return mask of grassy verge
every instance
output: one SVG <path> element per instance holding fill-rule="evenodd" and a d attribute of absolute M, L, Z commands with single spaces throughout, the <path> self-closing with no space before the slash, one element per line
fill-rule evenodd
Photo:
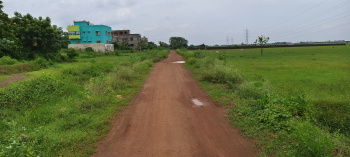
<path fill-rule="evenodd" d="M 96 142 L 100 139 L 105 136 L 110 127 L 109 120 L 115 117 L 119 111 L 126 107 L 132 98 L 138 91 L 142 87 L 143 81 L 149 74 L 149 72 L 152 68 L 154 61 L 158 61 L 167 57 L 167 51 L 149 51 L 136 54 L 124 54 L 120 56 L 108 56 L 104 57 L 80 59 L 76 62 L 68 64 L 63 64 L 58 67 L 54 67 L 40 71 L 29 73 L 29 75 L 36 76 L 31 79 L 0 90 L 0 156 L 87 156 L 93 153 L 96 147 Z"/>
<path fill-rule="evenodd" d="M 237 50 L 218 53 L 214 51 L 193 51 L 179 50 L 178 52 L 184 56 L 187 62 L 185 66 L 191 70 L 195 78 L 199 80 L 201 87 L 207 91 L 210 97 L 223 104 L 229 106 L 230 120 L 235 127 L 239 127 L 243 135 L 257 139 L 256 145 L 261 151 L 261 156 L 346 156 L 350 154 L 350 144 L 349 135 L 350 125 L 349 112 L 350 102 L 347 98 L 349 89 L 346 84 L 343 88 L 338 81 L 333 81 L 331 77 L 323 77 L 331 72 L 334 80 L 342 79 L 348 81 L 349 72 L 345 69 L 349 67 L 349 61 L 343 59 L 348 57 L 348 47 L 329 47 L 323 48 L 313 47 L 311 48 L 276 48 L 266 49 L 264 57 L 259 57 L 259 50 L 254 49 L 248 50 Z M 321 90 L 307 90 L 320 81 L 328 81 L 328 84 L 334 87 L 331 92 L 329 88 Z M 311 74 L 315 75 L 312 80 L 302 75 Z M 326 94 L 339 93 L 335 98 Z M 312 58 L 320 58 L 315 60 L 318 64 L 311 62 Z M 341 62 L 337 63 L 337 59 L 342 59 L 345 63 Z M 333 65 L 339 68 L 327 67 Z M 337 49 L 336 51 L 325 51 Z M 318 97 L 319 93 L 324 95 Z"/>

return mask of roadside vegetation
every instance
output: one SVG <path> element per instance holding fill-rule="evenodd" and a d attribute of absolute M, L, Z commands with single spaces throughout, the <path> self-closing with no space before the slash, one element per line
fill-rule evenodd
<path fill-rule="evenodd" d="M 65 63 L 50 63 L 45 59 L 39 64 L 40 66 L 49 65 L 46 69 L 27 73 L 32 78 L 22 82 L 16 83 L 0 90 L 0 156 L 87 156 L 92 154 L 95 150 L 97 141 L 106 135 L 110 128 L 110 124 L 109 120 L 117 116 L 118 112 L 127 106 L 132 98 L 138 91 L 142 87 L 143 81 L 148 75 L 154 63 L 167 57 L 168 50 L 148 50 L 138 53 L 120 53 L 115 52 L 108 54 L 104 54 L 85 52 L 79 52 L 72 58 L 69 57 L 70 50 L 63 50 L 62 55 L 68 57 L 63 59 L 72 60 L 72 62 Z"/>
<path fill-rule="evenodd" d="M 186 67 L 192 71 L 194 77 L 199 80 L 201 86 L 213 100 L 221 103 L 229 108 L 230 121 L 236 127 L 240 128 L 241 133 L 246 136 L 257 139 L 256 146 L 261 152 L 260 156 L 311 156 L 315 157 L 328 156 L 350 156 L 350 69 L 349 55 L 350 46 L 343 46 L 335 47 L 329 46 L 327 47 L 266 48 L 263 56 L 259 56 L 259 49 L 213 51 L 201 50 L 190 51 L 183 49 L 177 51 L 186 59 Z"/>

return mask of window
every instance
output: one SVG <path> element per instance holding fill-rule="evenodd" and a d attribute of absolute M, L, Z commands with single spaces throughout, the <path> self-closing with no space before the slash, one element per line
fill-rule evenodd
<path fill-rule="evenodd" d="M 78 31 L 74 31 L 76 32 L 68 32 L 69 35 L 80 35 L 80 32 Z"/>
<path fill-rule="evenodd" d="M 130 37 L 130 40 L 133 41 L 133 37 Z"/>
<path fill-rule="evenodd" d="M 80 44 L 80 41 L 75 41 L 75 44 Z"/>
<path fill-rule="evenodd" d="M 131 47 L 134 47 L 134 44 L 131 44 Z"/>
<path fill-rule="evenodd" d="M 90 33 L 90 31 L 87 32 Z"/>
<path fill-rule="evenodd" d="M 86 41 L 83 42 L 86 43 Z"/>
<path fill-rule="evenodd" d="M 106 36 L 108 36 L 108 32 L 106 30 L 105 32 Z"/>
<path fill-rule="evenodd" d="M 96 43 L 101 43 L 101 41 L 99 40 L 97 40 Z"/>
<path fill-rule="evenodd" d="M 91 43 L 91 41 L 87 41 L 90 43 Z"/>
<path fill-rule="evenodd" d="M 108 32 L 108 36 L 111 36 L 111 34 L 112 33 Z"/>
<path fill-rule="evenodd" d="M 108 40 L 106 40 L 106 44 L 110 43 L 108 41 Z"/>
<path fill-rule="evenodd" d="M 100 36 L 100 31 L 96 31 L 96 36 Z"/>
<path fill-rule="evenodd" d="M 83 31 L 83 34 L 85 34 L 85 31 Z"/>

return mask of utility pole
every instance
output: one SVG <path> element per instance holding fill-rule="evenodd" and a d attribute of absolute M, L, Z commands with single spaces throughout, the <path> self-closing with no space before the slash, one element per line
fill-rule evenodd
<path fill-rule="evenodd" d="M 229 37 L 227 35 L 227 41 L 226 45 L 229 45 Z"/>
<path fill-rule="evenodd" d="M 249 31 L 246 27 L 245 33 L 245 37 L 246 39 L 245 44 L 247 44 L 248 46 L 249 42 L 248 40 L 249 36 Z"/>

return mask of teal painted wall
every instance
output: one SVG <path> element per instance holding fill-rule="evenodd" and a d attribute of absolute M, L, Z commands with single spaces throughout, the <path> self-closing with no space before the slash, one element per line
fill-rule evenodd
<path fill-rule="evenodd" d="M 76 41 L 80 41 L 80 44 L 86 44 L 97 43 L 97 41 L 100 41 L 102 43 L 111 44 L 112 38 L 112 33 L 111 35 L 112 30 L 111 27 L 104 25 L 89 25 L 89 22 L 82 21 L 84 22 L 74 22 L 74 26 L 79 26 L 80 38 L 81 39 L 71 39 L 71 44 L 76 44 Z M 95 32 L 99 31 L 99 35 Z"/>

